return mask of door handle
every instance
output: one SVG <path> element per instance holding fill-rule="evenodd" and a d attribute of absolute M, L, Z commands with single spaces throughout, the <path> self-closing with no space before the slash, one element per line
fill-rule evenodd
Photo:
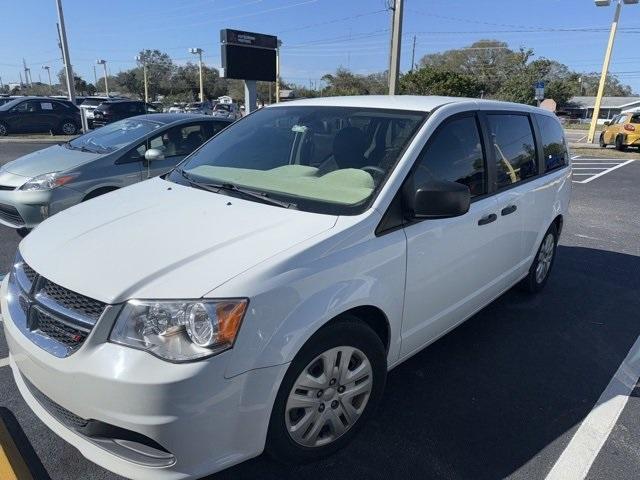
<path fill-rule="evenodd" d="M 478 222 L 478 225 L 485 225 L 493 222 L 497 220 L 497 215 L 493 213 L 481 218 Z"/>
<path fill-rule="evenodd" d="M 515 212 L 517 210 L 517 206 L 515 205 L 511 205 L 506 207 L 501 210 L 501 215 L 504 216 L 508 215 Z"/>

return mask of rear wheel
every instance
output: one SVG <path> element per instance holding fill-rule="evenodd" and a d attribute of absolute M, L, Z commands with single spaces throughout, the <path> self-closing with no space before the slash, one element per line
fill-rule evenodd
<path fill-rule="evenodd" d="M 626 149 L 626 147 L 623 142 L 623 137 L 620 135 L 618 135 L 615 140 L 615 148 L 619 151 L 625 151 Z"/>
<path fill-rule="evenodd" d="M 1 122 L 0 123 L 0 136 L 7 136 L 9 132 L 8 133 L 8 129 L 7 125 Z"/>
<path fill-rule="evenodd" d="M 558 236 L 557 226 L 554 222 L 549 228 L 545 234 L 534 261 L 530 268 L 528 275 L 523 280 L 520 285 L 524 290 L 533 293 L 537 293 L 543 289 L 549 277 L 555 258 Z"/>
<path fill-rule="evenodd" d="M 285 376 L 277 396 L 271 416 L 266 449 L 274 458 L 287 463 L 301 463 L 316 460 L 332 453 L 346 445 L 373 413 L 382 395 L 386 379 L 386 367 L 385 350 L 381 340 L 371 328 L 352 316 L 323 328 L 312 337 L 296 356 Z"/>
<path fill-rule="evenodd" d="M 74 121 L 66 120 L 61 124 L 59 131 L 64 135 L 75 135 L 78 131 L 78 127 Z"/>

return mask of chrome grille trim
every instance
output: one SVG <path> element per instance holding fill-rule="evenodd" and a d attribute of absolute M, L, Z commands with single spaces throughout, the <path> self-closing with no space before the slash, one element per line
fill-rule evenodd
<path fill-rule="evenodd" d="M 18 253 L 9 280 L 9 293 L 8 300 L 9 312 L 14 322 L 24 335 L 41 348 L 60 358 L 67 357 L 80 348 L 107 307 L 105 303 L 90 298 L 67 289 L 37 274 Z"/>

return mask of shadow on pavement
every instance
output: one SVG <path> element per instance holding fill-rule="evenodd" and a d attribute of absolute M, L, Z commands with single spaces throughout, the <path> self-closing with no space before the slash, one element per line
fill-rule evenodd
<path fill-rule="evenodd" d="M 640 310 L 640 257 L 588 248 L 560 246 L 554 270 L 544 292 L 534 297 L 513 289 L 448 335 L 390 372 L 384 398 L 376 417 L 346 449 L 318 463 L 292 467 L 277 464 L 265 455 L 210 477 L 214 479 L 372 479 L 444 478 L 451 479 L 502 479 L 539 461 L 533 479 L 544 476 L 569 440 L 567 433 L 587 415 L 640 333 L 638 314 Z"/>

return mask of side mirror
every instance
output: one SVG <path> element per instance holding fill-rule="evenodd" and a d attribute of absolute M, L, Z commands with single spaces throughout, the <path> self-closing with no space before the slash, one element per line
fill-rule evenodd
<path fill-rule="evenodd" d="M 405 208 L 409 218 L 413 219 L 432 218 L 449 218 L 463 215 L 468 212 L 470 205 L 470 191 L 468 187 L 459 183 L 446 181 L 432 180 L 424 184 L 415 186 L 411 180 L 405 184 L 404 199 Z"/>
<path fill-rule="evenodd" d="M 602 124 L 605 126 L 609 126 L 610 124 L 610 122 L 608 121 L 606 121 Z"/>
<path fill-rule="evenodd" d="M 144 157 L 146 161 L 151 162 L 164 159 L 164 155 L 162 151 L 158 149 L 152 148 L 145 151 Z"/>

